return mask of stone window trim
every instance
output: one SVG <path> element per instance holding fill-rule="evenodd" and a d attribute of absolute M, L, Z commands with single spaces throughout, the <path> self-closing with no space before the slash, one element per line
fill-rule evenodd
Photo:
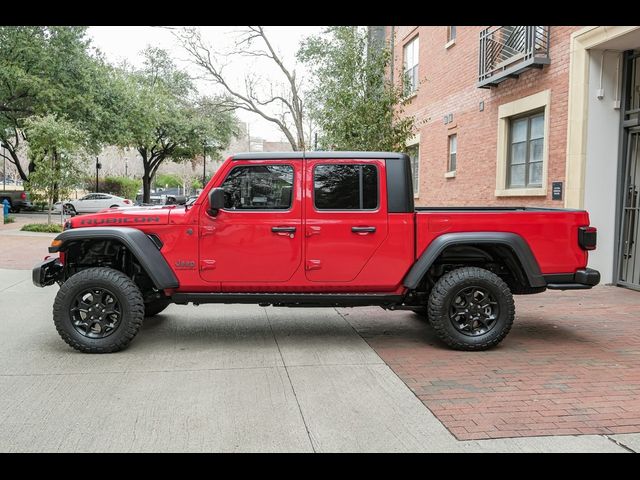
<path fill-rule="evenodd" d="M 542 196 L 547 196 L 549 137 L 551 94 L 551 90 L 548 89 L 537 93 L 499 106 L 498 111 L 498 126 L 496 172 L 496 184 L 495 197 Z M 509 154 L 509 125 L 512 117 L 536 111 L 537 110 L 544 110 L 544 136 L 543 157 L 542 186 L 533 188 L 507 188 L 507 174 Z"/>

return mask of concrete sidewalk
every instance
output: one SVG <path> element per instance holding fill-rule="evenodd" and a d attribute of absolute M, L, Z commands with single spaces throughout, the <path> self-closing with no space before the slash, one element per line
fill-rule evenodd
<path fill-rule="evenodd" d="M 0 270 L 0 451 L 7 452 L 209 451 L 396 452 L 623 452 L 640 448 L 638 436 L 616 436 L 626 447 L 605 436 L 593 435 L 466 441 L 458 441 L 334 309 L 291 309 L 250 306 L 171 306 L 162 314 L 148 321 L 127 351 L 108 355 L 87 355 L 73 351 L 58 337 L 50 315 L 57 286 L 39 290 L 30 283 L 30 271 Z"/>

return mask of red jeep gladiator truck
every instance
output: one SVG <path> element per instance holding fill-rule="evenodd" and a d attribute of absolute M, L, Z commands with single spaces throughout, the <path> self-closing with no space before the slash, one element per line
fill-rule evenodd
<path fill-rule="evenodd" d="M 580 210 L 512 207 L 414 207 L 410 161 L 406 154 L 379 152 L 242 153 L 228 158 L 192 205 L 119 209 L 113 207 L 95 214 L 72 217 L 48 249 L 59 256 L 47 259 L 33 268 L 33 281 L 36 286 L 60 285 L 53 308 L 54 323 L 61 337 L 73 348 L 90 353 L 116 352 L 127 346 L 141 327 L 144 318 L 159 313 L 170 304 L 241 303 L 287 307 L 348 307 L 376 305 L 389 310 L 413 310 L 427 317 L 441 340 L 454 349 L 481 350 L 497 345 L 508 333 L 515 317 L 513 294 L 533 294 L 549 289 L 587 289 L 599 283 L 600 273 L 587 267 L 588 252 L 596 247 L 596 229 L 590 226 L 588 213 Z"/>

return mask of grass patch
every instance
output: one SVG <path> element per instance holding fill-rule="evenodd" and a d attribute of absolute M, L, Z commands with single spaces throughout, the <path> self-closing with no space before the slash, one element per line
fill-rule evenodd
<path fill-rule="evenodd" d="M 15 217 L 11 216 L 6 216 L 4 219 L 4 223 L 7 224 L 14 223 L 15 221 Z"/>
<path fill-rule="evenodd" d="M 49 224 L 35 223 L 33 224 L 26 224 L 22 226 L 21 231 L 39 232 L 50 233 L 60 233 L 63 231 L 63 227 L 58 224 Z"/>

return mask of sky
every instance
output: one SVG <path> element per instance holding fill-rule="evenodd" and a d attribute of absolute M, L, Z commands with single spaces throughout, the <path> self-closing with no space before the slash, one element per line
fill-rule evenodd
<path fill-rule="evenodd" d="M 188 61 L 188 55 L 178 44 L 169 30 L 162 28 L 147 26 L 91 26 L 88 31 L 94 46 L 100 49 L 111 63 L 118 63 L 125 60 L 136 66 L 142 65 L 142 59 L 139 53 L 149 45 L 168 50 L 179 66 L 195 76 L 201 74 L 199 69 Z M 315 26 L 271 26 L 264 29 L 270 41 L 281 54 L 287 68 L 292 69 L 295 64 L 295 54 L 302 40 L 307 36 L 320 33 L 323 27 Z M 225 68 L 231 78 L 230 83 L 236 88 L 242 88 L 244 74 L 249 71 L 267 79 L 281 80 L 282 74 L 276 65 L 269 60 L 241 57 L 236 55 Z M 205 26 L 200 28 L 204 39 L 212 45 L 215 51 L 226 51 L 233 47 L 239 31 L 244 27 L 222 26 Z M 238 110 L 237 114 L 241 121 L 249 124 L 251 136 L 261 137 L 270 141 L 285 141 L 284 136 L 275 125 L 250 112 Z M 208 82 L 198 81 L 197 85 L 201 93 L 212 94 L 222 92 Z M 295 68 L 298 76 L 308 76 L 308 72 L 299 63 Z"/>

